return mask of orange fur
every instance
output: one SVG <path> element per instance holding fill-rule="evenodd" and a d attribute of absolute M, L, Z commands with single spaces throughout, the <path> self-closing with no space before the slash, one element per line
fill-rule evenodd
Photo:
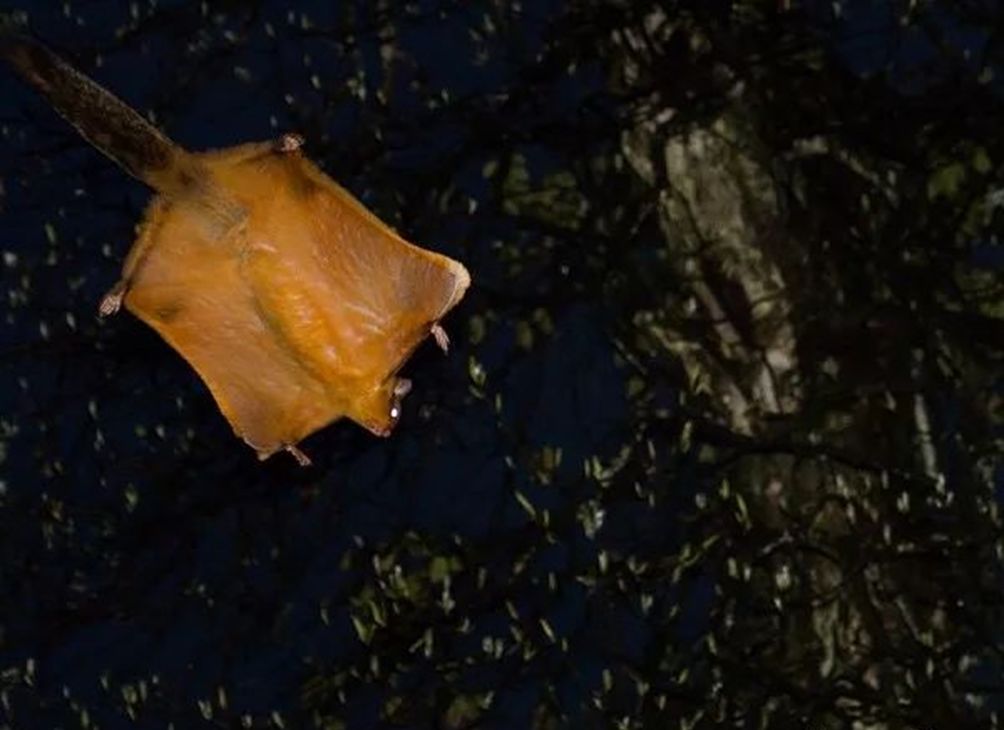
<path fill-rule="evenodd" d="M 0 56 L 98 149 L 157 191 L 137 240 L 124 263 L 122 278 L 101 302 L 100 313 L 113 314 L 122 304 L 161 334 L 200 374 L 232 427 L 264 458 L 284 448 L 304 464 L 310 461 L 295 447 L 298 440 L 344 416 L 380 435 L 389 435 L 399 416 L 398 402 L 411 386 L 396 374 L 418 344 L 431 333 L 445 351 L 448 340 L 438 321 L 459 301 L 471 280 L 461 263 L 408 244 L 300 154 L 301 139 L 294 135 L 207 153 L 192 153 L 181 149 L 130 107 L 32 39 L 0 25 Z"/>
<path fill-rule="evenodd" d="M 267 143 L 194 156 L 209 174 L 214 191 L 235 202 L 244 213 L 242 219 L 221 233 L 206 224 L 204 200 L 156 198 L 125 268 L 127 308 L 159 332 L 200 373 L 232 427 L 265 458 L 344 415 L 379 435 L 389 434 L 397 418 L 393 412 L 398 369 L 447 311 L 459 301 L 470 280 L 461 264 L 405 242 L 296 151 L 284 152 Z"/>

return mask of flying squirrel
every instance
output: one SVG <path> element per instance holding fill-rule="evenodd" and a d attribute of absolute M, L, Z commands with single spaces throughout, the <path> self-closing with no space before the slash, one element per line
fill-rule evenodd
<path fill-rule="evenodd" d="M 439 321 L 461 300 L 471 280 L 463 264 L 406 242 L 302 154 L 303 139 L 295 134 L 214 151 L 191 152 L 181 148 L 129 106 L 36 41 L 0 23 L 0 56 L 93 146 L 155 191 L 118 281 L 99 303 L 101 316 L 113 315 L 122 306 L 153 328 L 197 371 L 235 432 L 264 458 L 285 449 L 302 464 L 311 463 L 296 443 L 343 416 L 384 437 L 390 434 L 401 415 L 401 401 L 412 385 L 397 373 L 415 349 L 430 333 L 445 352 L 449 341 Z"/>

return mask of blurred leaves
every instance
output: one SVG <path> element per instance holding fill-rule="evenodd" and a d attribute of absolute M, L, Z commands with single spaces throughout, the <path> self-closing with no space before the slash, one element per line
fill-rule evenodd
<path fill-rule="evenodd" d="M 463 260 L 475 275 L 469 298 L 448 323 L 455 345 L 448 359 L 422 349 L 408 366 L 415 385 L 396 436 L 382 442 L 339 424 L 310 439 L 311 471 L 275 458 L 261 465 L 237 443 L 202 386 L 166 345 L 132 319 L 96 320 L 93 304 L 116 275 L 145 198 L 32 98 L 0 76 L 3 195 L 0 463 L 0 698 L 9 727 L 589 727 L 994 727 L 1001 709 L 1001 479 L 1002 357 L 1000 67 L 996 8 L 975 3 L 655 2 L 377 2 L 367 3 L 131 3 L 32 8 L 35 30 L 190 146 L 205 148 L 299 130 L 312 157 L 407 237 Z"/>

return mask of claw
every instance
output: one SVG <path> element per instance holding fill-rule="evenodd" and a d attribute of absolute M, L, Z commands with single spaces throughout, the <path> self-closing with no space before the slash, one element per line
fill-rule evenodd
<path fill-rule="evenodd" d="M 294 445 L 289 444 L 283 448 L 292 455 L 300 466 L 304 467 L 312 465 L 311 459 L 302 451 Z"/>
<path fill-rule="evenodd" d="M 126 285 L 124 281 L 119 281 L 103 296 L 99 305 L 99 316 L 104 317 L 110 316 L 116 313 L 120 310 L 126 291 Z"/>
<path fill-rule="evenodd" d="M 447 353 L 449 349 L 450 340 L 445 330 L 439 323 L 432 324 L 431 333 L 436 343 L 443 352 Z"/>
<path fill-rule="evenodd" d="M 301 148 L 304 143 L 304 137 L 295 133 L 285 133 L 276 142 L 276 148 L 279 152 L 288 153 L 296 151 Z"/>

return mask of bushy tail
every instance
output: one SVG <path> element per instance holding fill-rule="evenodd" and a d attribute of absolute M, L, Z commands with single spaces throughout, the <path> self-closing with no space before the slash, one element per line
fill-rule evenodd
<path fill-rule="evenodd" d="M 24 80 L 41 94 L 85 139 L 132 175 L 158 191 L 170 195 L 179 194 L 190 188 L 198 176 L 198 166 L 190 156 L 125 103 L 68 64 L 43 45 L 18 31 L 12 22 L 0 17 L 0 55 Z"/>

